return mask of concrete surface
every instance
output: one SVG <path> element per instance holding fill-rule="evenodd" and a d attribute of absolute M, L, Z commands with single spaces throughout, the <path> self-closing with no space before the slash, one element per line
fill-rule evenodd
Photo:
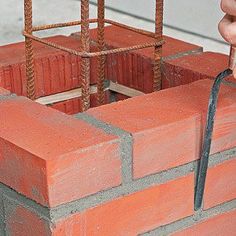
<path fill-rule="evenodd" d="M 229 47 L 222 39 L 218 32 L 217 25 L 223 15 L 219 6 L 220 0 L 200 0 L 196 1 L 182 0 L 165 0 L 164 31 L 165 34 L 190 42 L 202 45 L 206 51 L 214 51 L 228 53 Z M 108 8 L 106 11 L 106 17 L 118 20 L 128 24 L 152 30 L 154 27 L 153 21 L 154 17 L 154 0 L 131 0 L 127 1 L 121 0 L 110 0 L 106 2 Z M 54 22 L 64 22 L 72 20 L 76 20 L 80 18 L 80 0 L 59 0 L 55 1 L 39 0 L 33 0 L 34 10 L 34 24 L 36 25 Z M 24 40 L 20 33 L 23 27 L 23 0 L 9 0 L 5 1 L 1 0 L 0 17 L 0 45 Z M 40 35 L 67 34 L 79 30 L 79 27 L 71 27 L 71 28 L 51 30 L 40 34 Z M 96 16 L 96 0 L 92 0 L 91 11 L 91 17 Z"/>

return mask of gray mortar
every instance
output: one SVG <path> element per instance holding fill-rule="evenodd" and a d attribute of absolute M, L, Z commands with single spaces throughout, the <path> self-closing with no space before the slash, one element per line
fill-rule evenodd
<path fill-rule="evenodd" d="M 193 162 L 188 164 L 164 171 L 157 174 L 148 176 L 141 179 L 134 180 L 133 182 L 125 184 L 121 186 L 117 187 L 91 195 L 85 198 L 62 205 L 56 207 L 51 210 L 51 217 L 55 220 L 65 217 L 69 215 L 77 212 L 81 212 L 85 210 L 110 201 L 126 195 L 141 191 L 150 187 L 162 184 L 174 179 L 185 176 L 190 173 L 194 171 L 193 166 Z"/>
<path fill-rule="evenodd" d="M 222 80 L 224 81 L 222 82 L 223 84 L 231 87 L 236 88 L 236 83 L 234 82 Z"/>
<path fill-rule="evenodd" d="M 81 212 L 85 210 L 110 201 L 114 199 L 146 189 L 154 185 L 159 185 L 178 178 L 185 176 L 195 171 L 197 165 L 197 161 L 183 165 L 168 170 L 139 179 L 133 181 L 133 182 L 125 184 L 121 186 L 100 192 L 82 199 L 75 201 L 56 207 L 51 210 L 51 217 L 55 220 L 62 218 L 74 213 Z M 217 157 L 217 161 L 210 161 L 213 163 L 219 162 L 221 156 L 222 161 L 229 160 L 236 157 L 232 155 L 233 151 L 231 150 L 225 152 L 227 158 L 223 157 L 221 153 L 211 156 L 211 159 Z"/>
<path fill-rule="evenodd" d="M 165 57 L 162 58 L 163 61 L 167 61 L 176 59 L 187 56 L 192 55 L 199 54 L 203 52 L 203 48 L 197 48 L 199 49 L 195 49 L 184 52 L 181 52 L 174 55 L 172 55 Z"/>
<path fill-rule="evenodd" d="M 10 218 L 14 213 L 17 206 L 16 202 L 15 204 L 11 204 L 10 199 L 9 201 L 7 197 L 4 193 L 2 197 L 3 202 L 4 212 L 5 216 L 4 214 L 5 222 L 5 232 L 4 232 L 6 236 L 11 235 L 10 229 L 8 229 L 7 221 L 6 220 Z M 23 223 L 19 222 L 17 223 L 21 223 L 21 224 Z M 20 222 L 20 219 L 19 220 Z"/>
<path fill-rule="evenodd" d="M 2 101 L 14 99 L 18 96 L 15 94 L 9 94 L 5 95 L 0 95 L 0 102 Z"/>
<path fill-rule="evenodd" d="M 19 193 L 5 185 L 1 183 L 0 184 L 0 192 L 2 192 L 2 196 L 9 198 L 7 199 L 12 199 L 12 201 L 14 201 L 18 204 L 23 206 L 25 208 L 29 209 L 29 210 L 34 212 L 39 216 L 45 219 L 50 219 L 50 212 L 49 208 L 43 206 L 28 198 Z"/>
<path fill-rule="evenodd" d="M 98 120 L 92 116 L 91 116 L 86 113 L 80 113 L 73 116 L 76 118 L 82 120 L 96 127 L 97 128 L 101 129 L 108 134 L 111 134 L 120 137 L 121 141 L 120 146 L 120 152 L 122 160 L 122 184 L 130 183 L 132 180 L 132 165 L 133 139 L 131 134 L 119 128 L 112 125 L 106 123 L 102 121 Z"/>
<path fill-rule="evenodd" d="M 5 211 L 3 203 L 3 192 L 0 188 L 0 234 L 1 236 L 5 236 Z"/>
<path fill-rule="evenodd" d="M 233 200 L 215 207 L 205 211 L 201 212 L 201 214 L 196 217 L 196 215 L 185 218 L 172 223 L 164 226 L 159 227 L 153 230 L 143 234 L 140 234 L 140 236 L 164 236 L 169 235 L 177 231 L 179 231 L 188 228 L 197 224 L 203 221 L 213 217 L 219 214 L 222 214 L 230 211 L 236 209 L 236 200 Z"/>
<path fill-rule="evenodd" d="M 68 203 L 64 205 L 61 205 L 57 207 L 52 209 L 51 213 L 51 217 L 55 220 L 65 217 L 69 215 L 77 212 L 81 212 L 87 209 L 110 201 L 116 198 L 118 198 L 128 194 L 134 193 L 150 187 L 154 185 L 159 185 L 171 180 L 184 176 L 192 172 L 196 173 L 196 168 L 198 165 L 198 160 L 190 163 L 167 170 L 156 174 L 150 175 L 146 177 L 139 179 L 133 181 L 133 182 L 125 184 L 121 186 L 104 191 L 98 193 L 79 200 Z M 221 162 L 232 159 L 236 157 L 233 153 L 235 152 L 235 148 L 231 150 L 228 150 L 211 156 L 210 159 L 209 166 L 213 166 Z"/>
<path fill-rule="evenodd" d="M 213 167 L 222 163 L 231 159 L 234 159 L 236 156 L 236 147 L 222 152 L 221 152 L 211 155 L 209 159 L 209 167 Z"/>

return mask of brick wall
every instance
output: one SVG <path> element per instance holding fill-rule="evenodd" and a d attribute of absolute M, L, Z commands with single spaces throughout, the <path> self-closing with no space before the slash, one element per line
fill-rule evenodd
<path fill-rule="evenodd" d="M 80 87 L 81 83 L 80 76 L 80 59 L 77 57 L 46 46 L 36 42 L 34 43 L 36 87 L 36 97 L 38 98 L 49 95 L 70 90 L 76 88 Z M 120 84 L 128 86 L 146 93 L 152 92 L 153 86 L 153 49 L 144 49 L 130 53 L 124 53 L 117 55 L 109 55 L 106 61 L 105 76 L 106 80 L 111 80 Z M 0 86 L 18 95 L 26 96 L 26 81 L 24 51 L 24 42 L 13 44 L 0 47 Z M 153 42 L 151 38 L 126 30 L 114 26 L 106 27 L 105 34 L 107 48 L 113 48 L 124 47 L 132 45 L 139 44 L 146 42 Z M 200 46 L 194 45 L 165 36 L 166 43 L 163 49 L 163 55 L 165 60 L 170 60 L 182 57 L 191 54 L 195 54 L 203 51 Z M 81 111 L 81 99 L 77 98 L 66 101 L 50 104 L 50 106 L 68 114 L 74 114 Z M 55 36 L 47 39 L 48 40 L 79 51 L 80 45 L 80 35 L 76 32 L 72 37 L 60 36 Z M 170 83 L 168 80 L 172 80 L 171 69 L 168 69 L 168 76 L 165 71 L 166 63 L 163 64 L 163 88 L 171 87 L 188 82 L 188 80 L 182 81 L 178 83 L 174 81 Z M 93 58 L 91 65 L 91 84 L 96 84 L 96 69 L 97 67 L 96 58 Z M 92 41 L 91 46 L 91 51 L 96 51 L 96 30 L 91 30 L 90 33 Z M 115 94 L 117 100 L 128 98 L 123 95 Z M 96 106 L 96 100 L 93 95 L 91 102 L 92 106 Z M 109 103 L 108 99 L 105 103 Z M 190 78 L 189 82 L 193 81 Z"/>
<path fill-rule="evenodd" d="M 167 53 L 168 47 L 172 47 L 163 62 L 162 69 L 164 81 L 170 81 L 165 90 L 91 109 L 84 113 L 79 113 L 72 116 L 56 110 L 57 109 L 73 114 L 79 111 L 77 104 L 73 110 L 70 101 L 53 105 L 56 109 L 38 104 L 24 97 L 15 95 L 11 81 L 20 81 L 13 76 L 7 86 L 5 74 L 0 79 L 2 87 L 0 93 L 0 235 L 22 236 L 29 235 L 37 236 L 46 235 L 60 236 L 89 235 L 202 235 L 234 235 L 236 231 L 236 175 L 236 88 L 230 79 L 222 85 L 217 112 L 203 207 L 198 211 L 193 211 L 195 182 L 206 116 L 208 100 L 213 77 L 226 66 L 227 56 L 209 52 L 201 53 L 199 47 L 176 41 L 182 44 L 175 51 L 171 42 L 164 47 Z M 138 57 L 151 66 L 151 54 L 144 49 L 143 53 L 131 54 L 133 58 Z M 107 65 L 107 71 L 116 69 L 116 63 Z M 131 83 L 135 78 L 135 73 L 128 77 Z M 1 62 L 5 55 L 0 47 Z M 111 31 L 108 35 L 112 41 L 114 36 Z M 65 110 L 65 103 L 69 106 L 71 111 Z M 120 59 L 117 54 L 113 62 Z M 23 47 L 17 44 L 9 47 Z M 73 38 L 68 38 L 74 42 L 78 42 Z M 117 37 L 117 46 L 121 44 Z M 6 68 L 1 64 L 2 72 Z M 142 76 L 140 80 L 150 77 Z M 128 81 L 119 81 L 124 84 Z"/>

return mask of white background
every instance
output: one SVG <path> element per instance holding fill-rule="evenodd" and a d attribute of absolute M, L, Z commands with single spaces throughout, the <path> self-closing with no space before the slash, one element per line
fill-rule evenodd
<path fill-rule="evenodd" d="M 221 52 L 228 53 L 228 45 L 225 44 L 218 32 L 217 25 L 223 14 L 220 9 L 220 0 L 165 0 L 164 17 L 164 33 L 171 36 L 204 46 L 204 50 L 216 51 Z M 155 0 L 106 0 L 106 5 L 111 8 L 106 10 L 106 17 L 115 19 L 128 24 L 152 30 L 154 25 L 151 21 L 154 19 L 154 10 Z M 34 24 L 44 24 L 54 22 L 63 22 L 80 19 L 80 0 L 33 0 L 34 12 Z M 23 26 L 23 0 L 0 0 L 0 45 L 19 41 L 23 40 L 21 33 Z M 73 28 L 61 30 L 52 30 L 49 34 L 70 34 L 70 32 L 79 31 L 78 26 Z M 96 16 L 96 7 L 91 4 L 91 17 Z M 122 13 L 116 11 L 119 10 L 129 13 L 129 15 Z M 42 35 L 48 35 L 50 32 L 46 32 Z M 129 16 L 131 13 L 138 17 Z M 96 0 L 90 1 L 96 3 Z M 136 19 L 140 17 L 145 19 Z"/>

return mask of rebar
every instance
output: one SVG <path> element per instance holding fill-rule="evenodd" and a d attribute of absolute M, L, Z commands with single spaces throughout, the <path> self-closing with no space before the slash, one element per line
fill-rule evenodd
<path fill-rule="evenodd" d="M 82 111 L 85 111 L 90 108 L 90 62 L 89 58 L 82 58 L 81 61 L 81 76 L 82 96 Z M 89 27 L 89 1 L 87 0 L 81 0 L 81 22 L 82 20 L 81 29 L 81 37 L 82 51 L 85 52 L 89 52 L 90 50 L 90 46 Z"/>
<path fill-rule="evenodd" d="M 154 68 L 153 66 L 154 74 L 153 89 L 154 91 L 158 91 L 161 90 L 161 85 L 162 81 L 161 74 L 161 61 L 162 51 L 162 47 L 155 46 L 154 55 Z M 162 40 L 163 36 L 162 37 L 163 31 L 163 0 L 156 0 L 156 8 L 155 23 L 155 27 L 156 41 Z"/>
<path fill-rule="evenodd" d="M 74 55 L 81 57 L 81 72 L 80 76 L 81 80 L 82 96 L 82 110 L 84 111 L 90 108 L 90 58 L 94 57 L 98 57 L 97 80 L 98 91 L 97 98 L 97 104 L 100 105 L 105 103 L 104 83 L 105 77 L 105 69 L 106 55 L 125 52 L 142 49 L 150 47 L 155 47 L 154 60 L 154 65 L 153 69 L 154 73 L 153 90 L 156 91 L 161 89 L 161 62 L 162 46 L 164 42 L 162 37 L 163 15 L 163 0 L 156 0 L 155 32 L 155 33 L 150 32 L 110 20 L 105 19 L 105 0 L 98 0 L 97 19 L 89 19 L 89 0 L 81 0 L 81 21 L 76 21 L 64 23 L 60 23 L 37 26 L 32 26 L 32 0 L 24 0 L 25 28 L 23 34 L 25 37 L 26 59 L 27 89 L 27 96 L 32 99 L 35 99 L 35 79 L 33 55 L 33 46 L 32 41 L 37 41 L 51 47 L 56 48 Z M 127 47 L 105 50 L 105 23 L 133 31 L 155 39 L 155 42 L 148 42 L 137 45 Z M 42 39 L 33 35 L 33 31 L 38 31 L 62 27 L 74 26 L 77 25 L 81 25 L 81 39 L 82 51 L 79 51 L 64 47 L 48 40 Z M 98 45 L 98 52 L 90 52 L 89 23 L 97 23 L 98 33 L 97 31 Z"/>
<path fill-rule="evenodd" d="M 33 55 L 33 43 L 31 38 L 25 37 L 25 47 L 26 65 L 26 69 L 27 85 L 26 83 L 27 91 L 27 97 L 33 100 L 35 99 L 35 80 Z M 32 34 L 32 0 L 25 0 L 24 2 L 24 6 L 25 26 L 25 32 L 29 33 L 27 34 Z"/>
<path fill-rule="evenodd" d="M 98 91 L 97 100 L 97 105 L 101 105 L 105 103 L 104 80 L 105 82 L 105 63 L 106 59 L 105 55 L 102 55 L 98 57 L 98 62 L 97 79 L 98 77 L 97 84 Z M 105 15 L 105 5 L 104 0 L 98 0 L 98 14 L 97 12 L 98 18 L 98 29 L 97 33 L 98 39 L 98 47 L 99 51 L 104 51 L 105 49 L 105 34 L 104 30 L 105 22 L 104 23 Z"/>

